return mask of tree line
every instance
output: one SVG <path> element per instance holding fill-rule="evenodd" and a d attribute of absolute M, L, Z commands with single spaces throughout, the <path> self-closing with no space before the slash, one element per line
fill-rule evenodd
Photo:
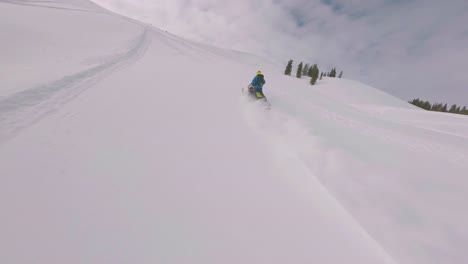
<path fill-rule="evenodd" d="M 454 104 L 448 109 L 448 108 L 447 104 L 440 103 L 436 103 L 432 104 L 428 101 L 423 101 L 418 98 L 410 101 L 408 102 L 423 109 L 430 111 L 445 112 L 459 114 L 468 115 L 468 111 L 466 106 L 461 107 Z"/>
<path fill-rule="evenodd" d="M 302 78 L 302 76 L 306 76 L 311 78 L 310 80 L 310 84 L 312 85 L 316 84 L 317 80 L 322 80 L 323 77 L 336 77 L 337 73 L 336 68 L 332 68 L 330 71 L 326 72 L 320 72 L 319 68 L 318 68 L 317 64 L 303 64 L 303 62 L 300 62 L 297 67 L 296 73 L 296 77 L 298 78 Z M 293 69 L 293 60 L 289 60 L 289 61 L 284 72 L 285 75 L 291 76 Z M 342 70 L 338 76 L 338 78 L 342 78 L 343 72 Z"/>

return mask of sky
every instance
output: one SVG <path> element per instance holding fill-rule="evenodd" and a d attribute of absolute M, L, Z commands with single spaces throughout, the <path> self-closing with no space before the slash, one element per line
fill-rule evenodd
<path fill-rule="evenodd" d="M 211 0 L 92 0 L 110 10 L 151 24 L 156 27 L 186 38 L 225 48 L 249 52 L 269 57 L 285 64 L 292 58 L 295 66 L 301 61 L 318 64 L 320 70 L 328 71 L 333 67 L 344 71 L 343 77 L 357 80 L 380 89 L 405 100 L 419 98 L 433 102 L 454 103 L 468 106 L 468 9 L 468 1 L 463 0 L 251 0 L 221 1 Z"/>

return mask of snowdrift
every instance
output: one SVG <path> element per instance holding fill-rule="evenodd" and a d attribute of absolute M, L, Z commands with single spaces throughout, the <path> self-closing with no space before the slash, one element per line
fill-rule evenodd
<path fill-rule="evenodd" d="M 0 263 L 373 263 L 465 263 L 464 249 L 468 241 L 468 213 L 464 210 L 468 195 L 468 181 L 464 175 L 468 166 L 468 119 L 464 116 L 426 112 L 373 88 L 350 80 L 326 78 L 313 87 L 305 80 L 282 75 L 282 69 L 267 60 L 249 54 L 225 50 L 190 41 L 109 12 L 89 2 L 76 0 L 44 2 L 9 0 L 0 2 L 1 62 L 0 93 L 0 246 Z M 269 111 L 249 101 L 241 92 L 259 68 L 264 72 L 267 80 L 265 91 L 272 105 Z"/>

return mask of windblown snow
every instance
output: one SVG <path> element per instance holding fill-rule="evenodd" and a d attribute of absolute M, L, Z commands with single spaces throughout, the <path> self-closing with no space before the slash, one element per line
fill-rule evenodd
<path fill-rule="evenodd" d="M 313 87 L 306 80 L 282 75 L 282 67 L 256 56 L 192 42 L 107 11 L 85 0 L 30 1 L 26 0 L 0 0 L 0 263 L 361 263 L 423 264 L 434 263 L 467 263 L 468 224 L 468 117 L 459 115 L 427 112 L 373 88 L 351 80 L 326 78 Z M 250 102 L 241 92 L 259 68 L 264 72 L 267 82 L 264 91 L 273 106 L 268 112 L 258 102 Z"/>

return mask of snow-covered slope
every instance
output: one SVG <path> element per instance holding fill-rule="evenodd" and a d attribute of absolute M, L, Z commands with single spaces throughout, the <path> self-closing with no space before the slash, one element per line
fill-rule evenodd
<path fill-rule="evenodd" d="M 1 76 L 0 90 L 0 263 L 463 263 L 467 261 L 464 252 L 468 243 L 468 213 L 464 210 L 468 197 L 468 119 L 464 116 L 426 112 L 372 88 L 349 80 L 327 78 L 314 87 L 302 80 L 282 75 L 280 68 L 258 57 L 191 42 L 103 10 L 89 2 L 77 0 L 43 2 L 10 0 L 0 2 L 0 37 Z M 273 106 L 270 112 L 247 100 L 240 91 L 250 80 L 257 69 L 263 69 L 267 80 L 265 91 Z"/>

